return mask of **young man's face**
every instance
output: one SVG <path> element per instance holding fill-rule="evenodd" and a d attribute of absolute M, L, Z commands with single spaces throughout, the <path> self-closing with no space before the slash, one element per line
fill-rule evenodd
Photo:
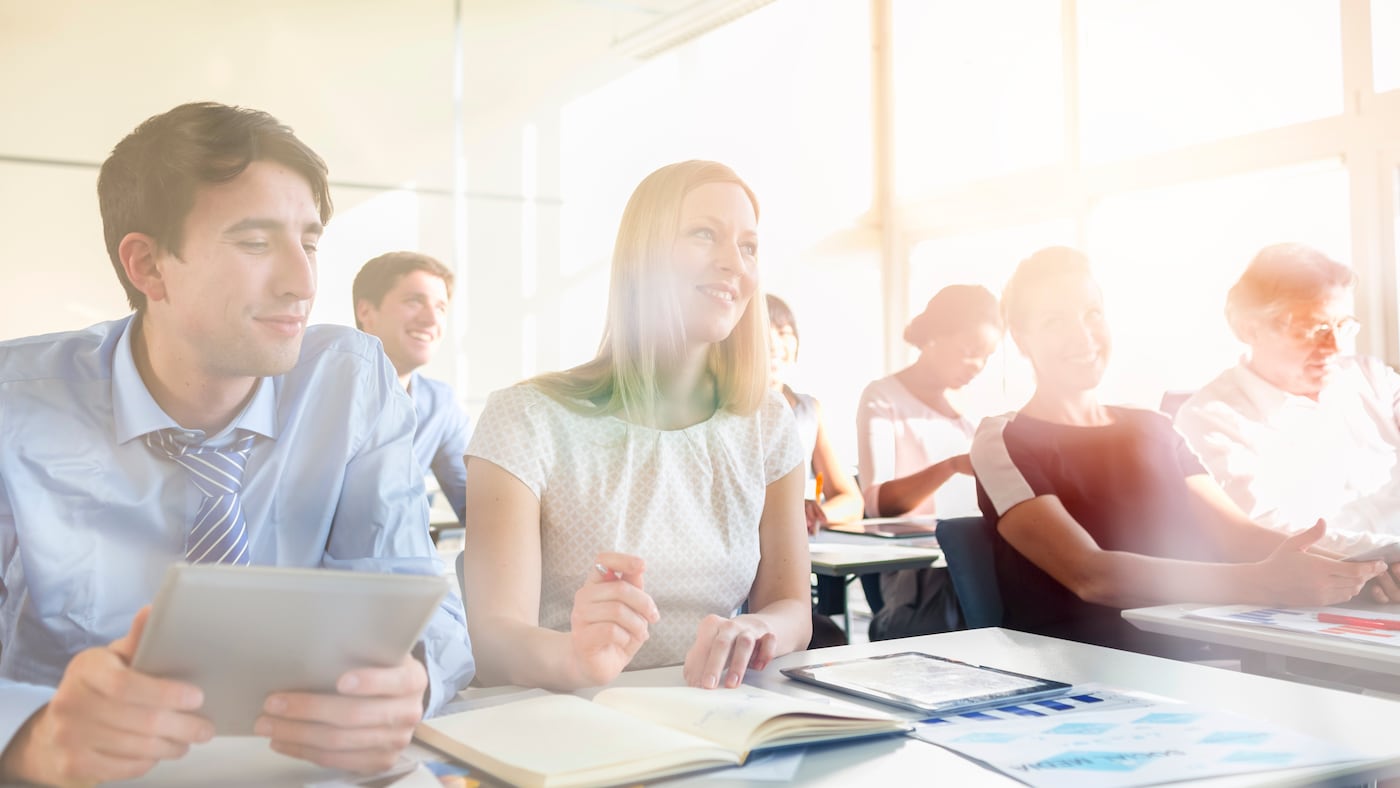
<path fill-rule="evenodd" d="M 386 354 L 401 377 L 430 362 L 443 337 L 449 301 L 446 284 L 442 278 L 426 271 L 416 270 L 401 277 L 385 294 L 378 307 L 366 300 L 359 301 L 356 306 L 356 316 L 363 330 L 378 337 L 382 343 Z"/>
<path fill-rule="evenodd" d="M 296 363 L 317 286 L 316 247 L 323 229 L 309 183 L 293 170 L 273 161 L 255 161 L 231 181 L 199 187 L 185 221 L 181 249 L 161 252 L 159 261 L 164 297 L 148 301 L 146 331 L 169 333 L 158 341 L 187 355 L 179 361 L 211 377 L 260 377 L 284 373 Z"/>

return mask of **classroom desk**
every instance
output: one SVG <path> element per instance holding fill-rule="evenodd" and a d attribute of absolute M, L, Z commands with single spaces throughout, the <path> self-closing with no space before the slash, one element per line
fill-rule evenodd
<path fill-rule="evenodd" d="M 918 539 L 892 539 L 828 531 L 823 530 L 809 539 L 812 571 L 818 575 L 841 578 L 843 589 L 848 588 L 847 579 L 862 574 L 922 568 L 938 565 L 943 555 L 932 538 Z M 843 602 L 842 607 L 844 630 L 848 637 L 851 630 L 849 606 Z"/>
<path fill-rule="evenodd" d="M 987 628 L 789 654 L 746 678 L 746 683 L 793 695 L 811 695 L 860 704 L 860 700 L 792 682 L 777 672 L 782 667 L 859 656 L 915 650 L 1074 683 L 1096 682 L 1112 687 L 1143 690 L 1268 721 L 1328 740 L 1342 742 L 1372 757 L 1370 761 L 1227 777 L 1195 783 L 1217 787 L 1337 784 L 1353 784 L 1400 775 L 1400 743 L 1387 723 L 1400 708 L 1388 700 L 996 628 Z M 905 785 L 920 774 L 943 785 L 1020 785 L 941 748 L 908 737 L 892 737 L 808 749 L 792 782 L 804 786 Z M 291 787 L 327 777 L 325 771 L 272 754 L 261 739 L 222 739 L 196 749 L 182 762 L 164 764 L 144 780 L 123 784 L 148 788 L 191 785 Z M 675 685 L 681 681 L 678 666 L 623 674 L 616 685 Z M 664 784 L 692 788 L 738 786 L 763 788 L 772 784 L 710 774 L 678 779 Z M 487 705 L 501 700 L 502 689 L 467 691 L 464 706 Z M 899 714 L 900 710 L 871 703 L 871 707 Z"/>
<path fill-rule="evenodd" d="M 1190 604 L 1170 604 L 1122 611 L 1124 619 L 1143 630 L 1218 644 L 1245 650 L 1242 668 L 1250 672 L 1355 690 L 1371 690 L 1394 694 L 1400 691 L 1400 648 L 1277 629 L 1188 617 L 1192 611 L 1214 605 Z M 1400 605 L 1367 605 L 1363 603 L 1356 606 L 1359 610 L 1374 609 L 1400 612 Z"/>

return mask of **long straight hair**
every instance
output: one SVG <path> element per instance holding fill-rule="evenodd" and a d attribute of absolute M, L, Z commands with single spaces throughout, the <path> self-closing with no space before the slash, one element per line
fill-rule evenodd
<path fill-rule="evenodd" d="M 682 200 L 692 190 L 708 183 L 732 183 L 744 189 L 758 217 L 758 203 L 751 189 L 727 166 L 711 161 L 691 160 L 665 166 L 648 175 L 635 189 L 624 210 L 613 253 L 606 324 L 596 357 L 570 370 L 541 374 L 528 382 L 576 412 L 598 416 L 618 414 L 635 423 L 650 423 L 662 396 L 658 383 L 658 371 L 683 351 L 686 335 L 671 263 L 672 249 L 678 233 Z M 757 288 L 734 329 L 724 340 L 711 345 L 706 363 L 716 382 L 717 407 L 744 415 L 755 413 L 767 391 L 767 313 L 764 294 Z"/>

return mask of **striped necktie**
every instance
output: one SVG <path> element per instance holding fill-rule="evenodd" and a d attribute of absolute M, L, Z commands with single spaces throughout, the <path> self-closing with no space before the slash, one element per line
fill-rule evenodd
<path fill-rule="evenodd" d="M 181 443 L 176 437 L 181 432 L 171 429 L 145 434 L 147 445 L 164 454 L 187 471 L 190 479 L 203 496 L 195 517 L 195 521 L 186 538 L 186 560 L 192 563 L 221 563 L 245 565 L 249 563 L 246 525 L 239 496 L 244 469 L 255 438 L 254 434 L 240 431 L 237 438 L 227 447 L 216 448 L 201 444 Z"/>

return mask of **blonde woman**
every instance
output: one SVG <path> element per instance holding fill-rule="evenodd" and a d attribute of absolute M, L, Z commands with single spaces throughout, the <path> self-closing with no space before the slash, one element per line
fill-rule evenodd
<path fill-rule="evenodd" d="M 760 669 L 775 657 L 806 646 L 810 635 L 809 572 L 803 509 L 803 458 L 790 409 L 767 385 L 766 312 L 757 280 L 757 203 L 751 190 L 728 167 L 712 162 L 688 161 L 661 168 L 642 181 L 626 206 L 615 246 L 606 326 L 597 357 L 579 367 L 538 377 L 491 395 L 467 452 L 465 597 L 480 681 L 565 690 L 608 683 L 623 670 L 681 663 L 687 684 L 708 688 L 737 686 L 748 668 Z"/>

